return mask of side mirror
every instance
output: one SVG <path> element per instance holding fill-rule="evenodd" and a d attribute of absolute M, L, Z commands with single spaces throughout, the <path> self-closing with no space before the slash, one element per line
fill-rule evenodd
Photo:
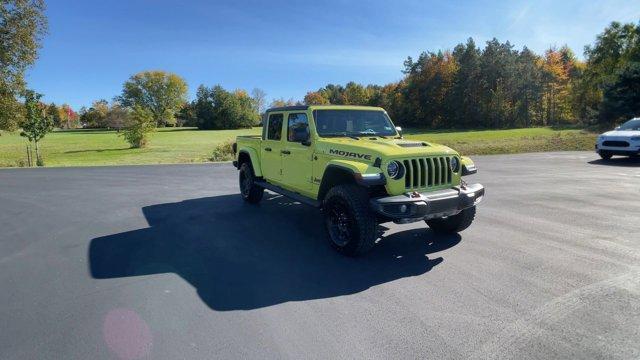
<path fill-rule="evenodd" d="M 403 136 L 402 128 L 400 126 L 396 126 L 395 128 L 398 133 L 401 139 Z"/>

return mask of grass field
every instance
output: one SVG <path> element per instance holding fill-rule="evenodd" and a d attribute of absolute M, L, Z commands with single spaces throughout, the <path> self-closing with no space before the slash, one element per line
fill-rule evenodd
<path fill-rule="evenodd" d="M 163 129 L 151 134 L 149 146 L 144 149 L 130 149 L 127 143 L 113 131 L 91 130 L 58 131 L 48 134 L 41 144 L 42 152 L 46 166 L 76 166 L 204 162 L 209 161 L 216 146 L 239 135 L 260 134 L 260 128 L 238 130 L 202 131 L 191 129 Z M 417 130 L 405 131 L 406 138 L 425 140 L 447 145 L 467 155 L 569 150 L 592 150 L 596 135 L 578 130 L 556 130 L 548 128 L 532 128 L 528 129 L 470 131 L 455 132 L 449 131 L 430 132 Z M 12 134 L 3 132 L 0 137 L 0 167 L 9 167 L 20 166 L 26 162 L 26 140 L 16 133 Z"/>
<path fill-rule="evenodd" d="M 58 131 L 48 134 L 41 142 L 41 148 L 44 160 L 46 166 L 80 166 L 103 165 L 180 163 L 203 162 L 208 161 L 211 156 L 215 146 L 238 135 L 251 134 L 260 134 L 260 128 L 236 130 L 208 131 L 189 129 L 174 129 L 166 128 L 151 134 L 148 147 L 141 149 L 131 149 L 126 141 L 114 131 L 92 130 Z M 11 134 L 3 133 L 0 137 L 0 167 L 17 166 L 20 161 L 26 162 L 26 140 L 17 134 Z"/>
<path fill-rule="evenodd" d="M 559 130 L 544 127 L 536 128 L 500 130 L 462 131 L 457 132 L 447 131 L 434 132 L 410 131 L 405 132 L 405 138 L 425 140 L 446 145 L 465 155 L 475 155 L 498 154 L 533 152 L 560 151 L 585 150 L 592 150 L 596 140 L 597 134 L 575 129 Z"/>

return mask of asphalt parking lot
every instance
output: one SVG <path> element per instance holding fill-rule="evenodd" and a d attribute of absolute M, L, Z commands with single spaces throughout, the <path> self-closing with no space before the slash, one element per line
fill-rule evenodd
<path fill-rule="evenodd" d="M 229 164 L 27 169 L 0 169 L 0 359 L 55 359 L 368 358 L 540 358 L 640 358 L 640 160 L 616 159 L 605 163 L 589 152 L 569 152 L 475 157 L 480 172 L 468 180 L 485 184 L 488 193 L 471 228 L 457 236 L 436 236 L 421 223 L 406 225 L 384 224 L 387 229 L 372 253 L 354 260 L 335 253 L 326 242 L 319 211 L 277 196 L 267 196 L 259 206 L 245 205 L 239 197 L 235 169 Z"/>

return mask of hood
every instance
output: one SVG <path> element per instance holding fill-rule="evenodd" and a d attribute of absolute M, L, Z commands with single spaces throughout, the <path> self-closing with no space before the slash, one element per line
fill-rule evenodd
<path fill-rule="evenodd" d="M 638 130 L 611 130 L 600 135 L 602 136 L 621 137 L 625 137 L 640 136 L 640 131 Z"/>
<path fill-rule="evenodd" d="M 327 153 L 332 149 L 359 153 L 373 156 L 396 157 L 431 156 L 457 154 L 455 151 L 445 146 L 424 141 L 416 140 L 373 137 L 367 137 L 363 136 L 358 140 L 346 137 L 322 138 L 321 145 L 318 150 Z"/>

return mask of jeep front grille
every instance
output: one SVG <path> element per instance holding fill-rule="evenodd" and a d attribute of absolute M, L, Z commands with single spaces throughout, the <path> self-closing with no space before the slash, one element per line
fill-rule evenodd
<path fill-rule="evenodd" d="M 429 158 L 418 158 L 402 160 L 405 170 L 405 188 L 411 190 L 423 188 L 436 187 L 451 184 L 453 174 L 450 167 L 451 157 L 433 157 Z"/>

